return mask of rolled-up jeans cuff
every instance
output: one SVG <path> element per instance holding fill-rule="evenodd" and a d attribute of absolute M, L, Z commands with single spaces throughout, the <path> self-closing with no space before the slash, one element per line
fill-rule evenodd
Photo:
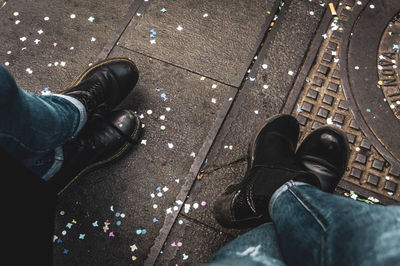
<path fill-rule="evenodd" d="M 272 217 L 273 207 L 275 203 L 279 196 L 290 188 L 290 187 L 297 186 L 310 185 L 308 184 L 303 182 L 290 180 L 284 184 L 279 188 L 275 191 L 270 200 L 268 208 L 270 216 Z"/>
<path fill-rule="evenodd" d="M 53 96 L 56 96 L 61 97 L 67 100 L 73 104 L 79 111 L 80 116 L 79 117 L 79 123 L 77 128 L 75 132 L 73 137 L 75 137 L 80 131 L 86 123 L 87 119 L 87 114 L 85 106 L 78 100 L 75 98 L 70 96 L 58 94 L 53 94 Z"/>

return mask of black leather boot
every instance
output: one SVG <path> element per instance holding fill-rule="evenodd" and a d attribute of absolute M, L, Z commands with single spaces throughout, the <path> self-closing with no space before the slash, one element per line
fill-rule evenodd
<path fill-rule="evenodd" d="M 269 120 L 256 135 L 250 144 L 248 154 L 248 167 L 244 179 L 238 184 L 229 186 L 223 194 L 218 197 L 214 204 L 214 215 L 217 221 L 224 227 L 237 228 L 244 228 L 253 227 L 270 220 L 268 212 L 268 206 L 270 199 L 275 191 L 286 182 L 290 180 L 301 180 L 319 187 L 318 179 L 313 174 L 303 171 L 295 159 L 295 151 L 297 144 L 299 132 L 299 126 L 297 121 L 294 117 L 287 115 L 279 115 Z"/>
<path fill-rule="evenodd" d="M 75 179 L 84 174 L 99 167 L 115 161 L 126 153 L 139 139 L 142 128 L 139 117 L 130 110 L 119 110 L 103 115 L 96 115 L 88 122 L 75 139 L 63 145 L 63 153 L 64 159 L 60 170 L 47 182 L 59 193 L 65 190 Z"/>
<path fill-rule="evenodd" d="M 89 118 L 93 113 L 102 113 L 113 109 L 124 99 L 125 99 L 135 86 L 138 80 L 138 71 L 135 65 L 131 60 L 124 58 L 112 58 L 100 62 L 94 65 L 89 68 L 76 78 L 71 87 L 60 94 L 62 94 L 76 98 L 84 105 Z"/>
<path fill-rule="evenodd" d="M 304 140 L 296 152 L 296 159 L 301 163 L 303 170 L 311 173 L 318 177 L 321 186 L 321 190 L 332 193 L 342 177 L 347 167 L 349 156 L 349 147 L 347 137 L 339 129 L 327 126 L 318 129 L 309 134 Z"/>

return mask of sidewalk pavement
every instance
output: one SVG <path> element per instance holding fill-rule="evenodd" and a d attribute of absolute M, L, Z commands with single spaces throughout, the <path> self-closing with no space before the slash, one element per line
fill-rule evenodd
<path fill-rule="evenodd" d="M 301 124 L 302 138 L 314 129 L 325 124 L 341 127 L 348 135 L 352 153 L 348 169 L 335 193 L 368 203 L 383 204 L 399 204 L 400 198 L 398 131 L 399 126 L 398 69 L 399 22 L 396 17 L 400 9 L 399 2 L 387 0 L 382 5 L 375 1 L 304 1 L 300 0 L 284 1 L 193 1 L 137 0 L 97 1 L 2 1 L 0 5 L 0 63 L 8 68 L 21 88 L 34 93 L 49 91 L 56 93 L 69 86 L 75 76 L 91 64 L 108 57 L 129 57 L 137 64 L 140 74 L 139 82 L 131 95 L 121 104 L 120 108 L 131 108 L 141 115 L 145 132 L 139 145 L 120 161 L 92 172 L 75 181 L 59 198 L 54 236 L 54 265 L 191 265 L 208 261 L 215 251 L 244 231 L 226 229 L 217 224 L 212 214 L 213 200 L 230 184 L 240 180 L 246 169 L 246 155 L 248 142 L 254 131 L 270 117 L 280 113 L 293 114 Z M 373 70 L 372 81 L 366 84 L 359 77 Z M 373 24 L 367 34 L 362 30 Z M 372 52 L 360 56 L 363 50 Z M 359 88 L 371 89 L 371 94 Z"/>

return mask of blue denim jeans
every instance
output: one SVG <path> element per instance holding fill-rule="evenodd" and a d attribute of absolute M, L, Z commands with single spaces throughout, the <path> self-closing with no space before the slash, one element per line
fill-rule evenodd
<path fill-rule="evenodd" d="M 207 265 L 330 265 L 400 265 L 400 206 L 392 206 L 372 205 L 357 201 L 337 195 L 326 193 L 310 185 L 304 183 L 289 181 L 277 190 L 270 201 L 269 210 L 273 222 L 264 224 L 240 236 L 219 250 Z"/>
<path fill-rule="evenodd" d="M 58 171 L 62 164 L 63 156 L 61 145 L 72 139 L 76 135 L 86 122 L 87 116 L 86 111 L 82 103 L 72 97 L 54 94 L 46 95 L 33 94 L 19 89 L 14 79 L 8 71 L 0 65 L 0 147 L 20 162 L 35 174 L 46 180 L 50 178 Z"/>

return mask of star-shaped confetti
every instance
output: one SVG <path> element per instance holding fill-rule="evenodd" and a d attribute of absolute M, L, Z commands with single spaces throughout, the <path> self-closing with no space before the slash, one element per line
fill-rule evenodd
<path fill-rule="evenodd" d="M 132 252 L 136 251 L 138 249 L 136 245 L 134 244 L 130 246 Z"/>

